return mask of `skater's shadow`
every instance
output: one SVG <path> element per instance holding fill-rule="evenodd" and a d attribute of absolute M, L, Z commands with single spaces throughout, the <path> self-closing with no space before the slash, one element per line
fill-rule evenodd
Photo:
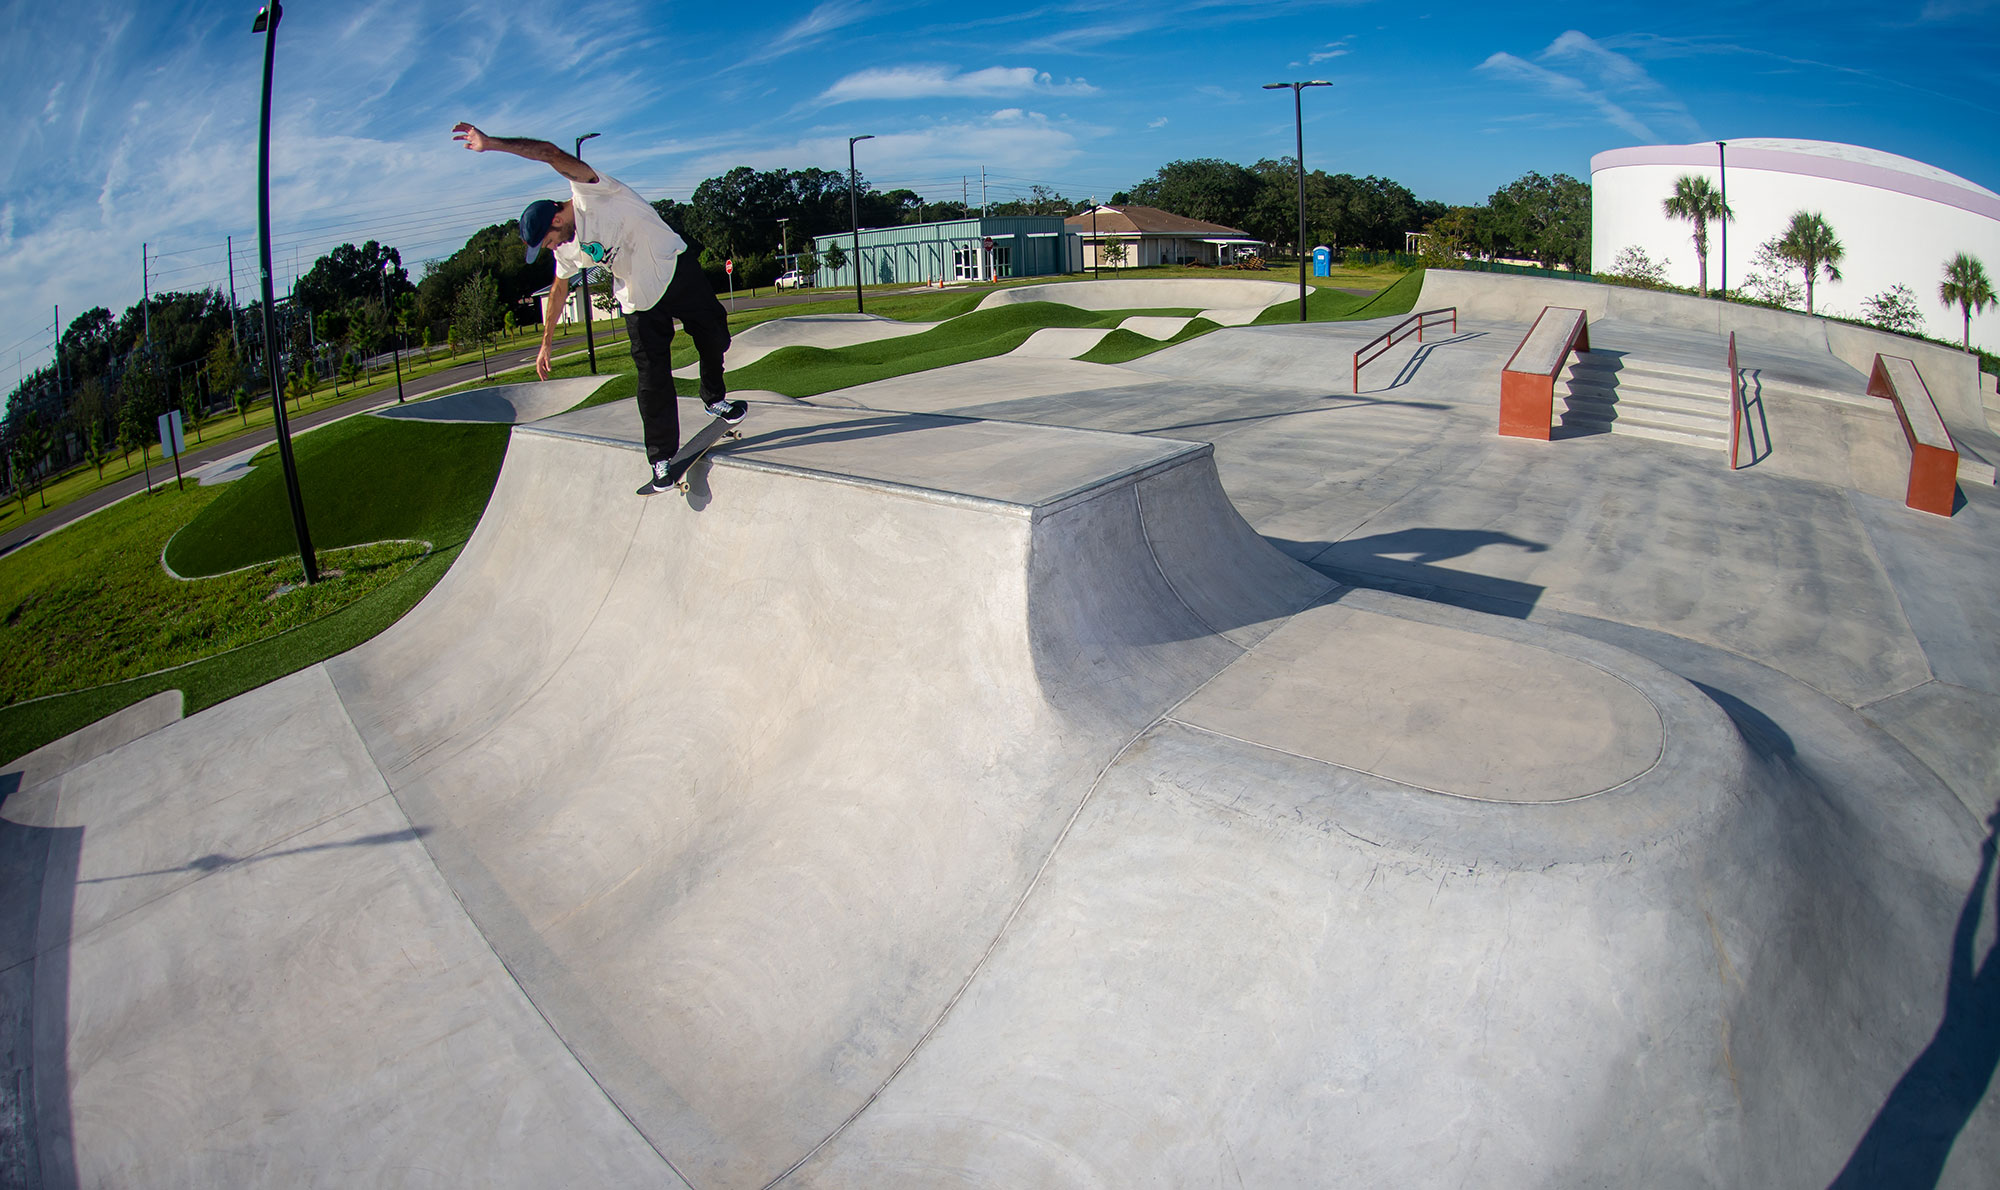
<path fill-rule="evenodd" d="M 2000 1059 L 2000 944 L 1990 948 L 1983 961 L 1975 963 L 1977 938 L 2000 843 L 2000 804 L 1988 819 L 1989 833 L 1981 845 L 1978 872 L 1963 905 L 1952 938 L 1944 1014 L 1933 1037 L 1898 1082 L 1829 1190 L 1928 1189 L 1937 1185 L 1957 1137 L 1983 1099 Z"/>

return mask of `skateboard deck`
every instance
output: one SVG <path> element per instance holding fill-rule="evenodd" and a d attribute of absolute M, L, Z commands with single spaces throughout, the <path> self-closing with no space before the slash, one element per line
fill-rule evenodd
<path fill-rule="evenodd" d="M 740 438 L 740 432 L 735 426 L 719 418 L 714 418 L 683 445 L 670 460 L 668 483 L 684 492 L 688 490 L 687 473 L 722 440 Z M 656 490 L 650 480 L 637 490 L 640 495 L 654 494 Z"/>

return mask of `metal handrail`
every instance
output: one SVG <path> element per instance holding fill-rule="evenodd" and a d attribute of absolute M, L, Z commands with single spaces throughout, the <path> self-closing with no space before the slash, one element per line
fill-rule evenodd
<path fill-rule="evenodd" d="M 1731 399 L 1731 435 L 1730 470 L 1738 469 L 1738 461 L 1743 405 L 1743 395 L 1739 368 L 1735 333 L 1731 331 L 1728 349 L 1728 367 L 1730 375 Z"/>
<path fill-rule="evenodd" d="M 1359 370 L 1365 363 L 1372 362 L 1386 352 L 1405 336 L 1405 332 L 1414 324 L 1418 343 L 1423 343 L 1423 331 L 1429 324 L 1426 320 L 1435 315 L 1450 315 L 1452 334 L 1457 334 L 1457 311 L 1455 306 L 1416 313 L 1407 317 L 1392 328 L 1354 353 L 1352 376 L 1353 390 L 1359 392 L 1358 383 Z M 1361 355 L 1382 343 L 1381 349 L 1364 361 Z"/>

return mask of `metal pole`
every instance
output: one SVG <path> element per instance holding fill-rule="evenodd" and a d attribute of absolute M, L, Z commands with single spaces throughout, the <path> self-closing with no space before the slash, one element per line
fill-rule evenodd
<path fill-rule="evenodd" d="M 593 313 L 590 289 L 590 268 L 585 268 L 581 275 L 581 285 L 584 311 L 583 316 L 590 375 L 597 375 L 597 368 L 594 346 Z M 581 145 L 584 141 L 600 135 L 599 133 L 592 133 L 575 139 L 573 154 L 581 161 Z"/>
<path fill-rule="evenodd" d="M 1097 221 L 1098 205 L 1094 194 L 1092 198 L 1093 205 L 1092 216 L 1093 264 L 1093 280 L 1101 280 L 1101 270 L 1102 244 L 1099 238 Z"/>
<path fill-rule="evenodd" d="M 1302 114 L 1301 85 L 1296 83 L 1292 85 L 1295 101 L 1295 121 L 1298 211 L 1298 240 L 1297 244 L 1299 279 L 1299 319 L 1303 324 L 1307 319 L 1307 276 L 1305 240 L 1306 236 L 1305 205 L 1305 174 L 1303 163 Z"/>
<path fill-rule="evenodd" d="M 306 520 L 279 379 L 279 349 L 276 336 L 272 274 L 269 189 L 269 136 L 272 81 L 276 31 L 282 16 L 282 6 L 275 0 L 260 12 L 252 31 L 266 33 L 260 129 L 258 192 L 259 210 L 260 268 L 266 343 L 267 370 L 272 386 L 274 418 L 279 454 L 306 583 L 317 583 L 319 575 Z"/>
<path fill-rule="evenodd" d="M 856 169 L 854 145 L 860 140 L 873 138 L 873 134 L 849 137 L 850 159 L 850 207 L 852 242 L 854 254 L 853 262 L 858 313 L 864 313 L 860 253 L 858 234 L 858 174 Z"/>
<path fill-rule="evenodd" d="M 232 316 L 232 341 L 240 361 L 241 351 L 237 299 L 234 284 L 233 253 L 233 237 L 226 237 L 226 250 L 228 254 L 228 265 L 230 277 L 230 297 Z"/>
<path fill-rule="evenodd" d="M 144 324 L 147 347 L 150 353 L 152 347 L 152 341 L 150 331 L 148 243 L 142 242 L 142 316 Z"/>
<path fill-rule="evenodd" d="M 1719 163 L 1721 198 L 1723 213 L 1721 221 L 1720 286 L 1724 300 L 1727 300 L 1727 238 L 1728 210 L 1726 184 L 1726 142 L 1717 140 Z"/>
<path fill-rule="evenodd" d="M 1307 321 L 1307 279 L 1306 264 L 1305 175 L 1303 159 L 1302 107 L 1300 96 L 1303 88 L 1314 86 L 1330 86 L 1329 82 L 1322 80 L 1309 80 L 1286 83 L 1265 84 L 1263 89 L 1293 89 L 1295 101 L 1296 156 L 1299 221 L 1297 252 L 1299 256 L 1299 321 Z"/>
<path fill-rule="evenodd" d="M 396 329 L 396 321 L 392 315 L 386 293 L 386 253 L 382 259 L 381 281 L 382 285 L 382 295 L 385 317 L 393 336 Z M 400 337 L 392 341 L 392 358 L 395 363 L 399 404 L 404 402 L 403 378 L 400 369 Z"/>

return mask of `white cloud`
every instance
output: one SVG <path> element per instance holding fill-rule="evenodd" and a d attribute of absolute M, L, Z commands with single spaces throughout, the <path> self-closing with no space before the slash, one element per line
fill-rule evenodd
<path fill-rule="evenodd" d="M 818 97 L 821 103 L 837 103 L 871 99 L 982 98 L 1021 94 L 1090 95 L 1098 90 L 1083 79 L 1056 80 L 1047 72 L 1038 72 L 1030 67 L 992 67 L 964 73 L 940 66 L 912 66 L 865 69 L 840 79 Z"/>
<path fill-rule="evenodd" d="M 1169 122 L 1168 117 L 1159 117 L 1149 122 L 1146 126 L 1149 129 L 1156 129 L 1166 126 Z"/>
<path fill-rule="evenodd" d="M 824 0 L 809 13 L 771 39 L 764 51 L 746 60 L 752 64 L 770 61 L 820 43 L 836 31 L 861 22 L 873 14 L 874 6 L 855 0 Z"/>
<path fill-rule="evenodd" d="M 1106 129 L 1048 117 L 1041 113 L 1010 107 L 968 119 L 937 120 L 894 131 L 884 131 L 857 148 L 860 170 L 871 180 L 886 185 L 898 177 L 952 175 L 965 171 L 976 178 L 982 164 L 992 172 L 1042 176 L 1083 156 L 1085 142 L 1106 135 Z M 849 147 L 844 133 L 811 134 L 799 139 L 719 151 L 689 163 L 692 172 L 706 176 L 740 164 L 759 169 L 819 167 L 846 170 Z"/>
<path fill-rule="evenodd" d="M 1700 136 L 1700 127 L 1685 104 L 1652 77 L 1638 62 L 1579 31 L 1571 30 L 1560 35 L 1531 62 L 1507 52 L 1492 53 L 1477 69 L 1492 76 L 1532 88 L 1547 96 L 1596 112 L 1598 117 L 1641 141 L 1660 141 L 1659 127 L 1664 125 L 1677 135 Z"/>

